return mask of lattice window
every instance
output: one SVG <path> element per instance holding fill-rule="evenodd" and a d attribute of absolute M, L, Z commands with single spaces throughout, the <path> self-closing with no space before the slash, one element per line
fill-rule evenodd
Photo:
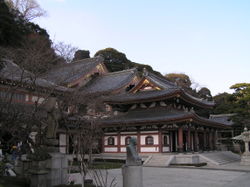
<path fill-rule="evenodd" d="M 125 138 L 125 144 L 128 145 L 129 145 L 129 144 L 131 137 L 129 136 Z"/>
<path fill-rule="evenodd" d="M 154 143 L 154 138 L 151 136 L 147 136 L 145 139 L 146 145 L 153 145 Z"/>
<path fill-rule="evenodd" d="M 108 145 L 114 145 L 115 141 L 114 137 L 109 137 L 108 140 Z"/>

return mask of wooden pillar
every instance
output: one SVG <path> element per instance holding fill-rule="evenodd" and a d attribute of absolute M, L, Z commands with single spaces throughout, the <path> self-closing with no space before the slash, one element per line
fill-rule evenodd
<path fill-rule="evenodd" d="M 211 128 L 209 131 L 209 149 L 210 151 L 213 150 L 213 132 Z"/>
<path fill-rule="evenodd" d="M 183 128 L 181 125 L 178 129 L 178 152 L 183 152 Z"/>
<path fill-rule="evenodd" d="M 199 150 L 199 142 L 198 131 L 198 127 L 195 128 L 194 137 L 194 151 L 198 152 Z"/>
<path fill-rule="evenodd" d="M 217 128 L 214 132 L 214 150 L 217 150 L 218 138 L 218 133 Z"/>
<path fill-rule="evenodd" d="M 140 137 L 141 139 L 140 134 L 140 130 L 138 130 L 137 133 L 137 152 L 139 152 L 140 154 L 141 150 L 141 141 Z"/>
<path fill-rule="evenodd" d="M 160 129 L 159 132 L 159 141 L 158 139 L 159 143 L 159 152 L 162 153 L 162 148 L 163 150 L 162 146 L 163 148 L 162 141 L 162 133 Z"/>
<path fill-rule="evenodd" d="M 206 130 L 204 127 L 203 140 L 204 140 L 203 151 L 206 151 L 207 149 L 207 135 Z"/>
<path fill-rule="evenodd" d="M 105 137 L 104 139 L 105 136 L 103 134 L 102 139 L 102 147 L 101 147 L 103 154 L 105 151 Z M 73 139 L 72 141 L 74 141 Z"/>
<path fill-rule="evenodd" d="M 118 132 L 117 139 L 117 152 L 120 153 L 121 151 L 121 142 L 120 144 L 121 140 L 120 132 Z"/>
<path fill-rule="evenodd" d="M 188 126 L 187 137 L 187 152 L 190 152 L 191 150 L 191 131 L 190 126 Z"/>

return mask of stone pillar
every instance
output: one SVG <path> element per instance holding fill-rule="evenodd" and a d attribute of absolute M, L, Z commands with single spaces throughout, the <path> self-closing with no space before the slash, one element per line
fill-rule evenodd
<path fill-rule="evenodd" d="M 181 125 L 178 129 L 178 152 L 183 152 L 183 128 Z"/>
<path fill-rule="evenodd" d="M 249 154 L 249 142 L 247 141 L 244 142 L 245 146 L 245 153 L 248 154 Z"/>
<path fill-rule="evenodd" d="M 199 150 L 199 143 L 198 130 L 199 129 L 195 128 L 194 135 L 194 151 L 198 152 Z"/>
<path fill-rule="evenodd" d="M 187 152 L 190 152 L 191 150 L 191 131 L 190 126 L 188 126 L 187 137 Z"/>
<path fill-rule="evenodd" d="M 47 177 L 48 171 L 33 171 L 35 172 L 30 172 L 30 187 L 48 187 L 47 182 Z"/>
<path fill-rule="evenodd" d="M 46 169 L 48 160 L 45 160 L 41 161 L 32 161 L 31 164 L 30 169 L 28 170 L 29 176 L 28 174 L 30 181 L 30 187 L 45 187 L 49 186 L 47 180 L 49 171 L 50 170 Z"/>
<path fill-rule="evenodd" d="M 125 165 L 122 167 L 123 181 L 123 187 L 143 187 L 143 182 L 142 177 L 143 179 L 142 170 L 142 166 L 131 166 Z"/>
<path fill-rule="evenodd" d="M 129 142 L 129 144 L 126 148 L 126 152 L 127 156 L 125 166 L 124 164 L 122 168 L 123 182 L 123 187 L 143 187 L 143 182 L 142 165 L 142 161 L 138 154 L 136 150 L 136 142 L 137 142 L 136 138 L 134 138 L 132 137 Z"/>

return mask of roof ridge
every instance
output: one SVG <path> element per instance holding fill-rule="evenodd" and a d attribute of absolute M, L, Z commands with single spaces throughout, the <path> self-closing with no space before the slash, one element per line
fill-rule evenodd
<path fill-rule="evenodd" d="M 150 73 L 149 71 L 147 76 L 152 76 L 162 81 L 164 81 L 176 87 L 177 85 L 174 83 L 170 81 L 165 78 L 159 76 L 151 72 Z"/>
<path fill-rule="evenodd" d="M 100 63 L 100 61 L 92 61 L 95 59 L 101 58 L 98 56 L 98 57 L 88 58 L 75 61 L 74 61 L 70 63 L 61 64 L 57 66 L 54 67 L 47 72 L 42 75 L 42 76 L 46 75 L 50 72 L 53 72 L 55 70 L 59 71 L 60 68 L 65 68 L 76 65 L 82 63 Z M 92 60 L 90 61 L 88 62 L 87 60 Z"/>
<path fill-rule="evenodd" d="M 117 74 L 126 73 L 127 72 L 136 73 L 137 71 L 137 69 L 136 68 L 133 68 L 124 70 L 121 71 L 109 72 L 105 74 L 101 75 L 103 76 Z"/>

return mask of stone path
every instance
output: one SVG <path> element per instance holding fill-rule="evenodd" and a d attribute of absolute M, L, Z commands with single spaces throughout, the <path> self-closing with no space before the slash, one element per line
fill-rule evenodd
<path fill-rule="evenodd" d="M 245 187 L 249 187 L 249 181 L 250 173 L 229 171 L 213 170 L 190 169 L 184 168 L 163 168 L 143 167 L 143 175 L 144 187 L 226 187 L 230 186 L 231 187 L 236 186 Z M 122 175 L 120 169 L 115 169 L 113 170 L 109 170 L 109 178 L 115 177 L 117 180 L 117 187 L 122 187 Z"/>
<path fill-rule="evenodd" d="M 250 187 L 250 174 L 249 170 L 247 171 L 238 171 L 218 170 L 214 170 L 203 168 L 204 169 L 188 168 L 165 168 L 147 167 L 143 167 L 143 179 L 144 187 L 238 187 L 236 186 L 243 187 Z M 108 171 L 108 177 L 110 182 L 114 178 L 116 178 L 117 183 L 116 187 L 122 187 L 122 176 L 121 169 L 113 169 Z M 76 174 L 75 176 L 76 180 L 77 178 Z M 105 176 L 105 174 L 102 175 Z"/>

